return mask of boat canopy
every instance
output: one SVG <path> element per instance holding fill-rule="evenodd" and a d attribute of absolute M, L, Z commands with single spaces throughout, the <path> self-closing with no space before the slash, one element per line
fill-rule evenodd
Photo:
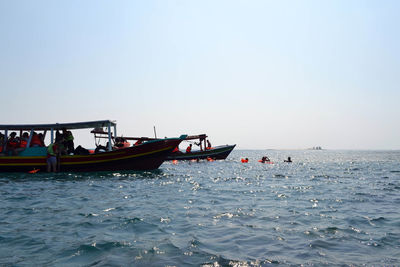
<path fill-rule="evenodd" d="M 197 139 L 202 140 L 208 137 L 206 134 L 202 134 L 198 135 L 194 135 L 188 136 L 184 139 L 187 140 L 193 140 Z"/>
<path fill-rule="evenodd" d="M 116 126 L 116 122 L 111 120 L 101 120 L 99 121 L 78 122 L 74 123 L 66 123 L 44 124 L 26 124 L 4 125 L 0 125 L 0 130 L 24 130 L 28 131 L 29 130 L 55 130 L 70 129 L 68 130 L 75 129 L 100 128 L 101 127 Z"/>
<path fill-rule="evenodd" d="M 102 120 L 98 121 L 79 122 L 71 123 L 66 123 L 44 124 L 26 124 L 4 125 L 0 125 L 0 130 L 5 130 L 5 136 L 8 137 L 8 130 L 12 131 L 17 130 L 21 131 L 30 131 L 29 139 L 27 143 L 27 147 L 30 147 L 33 131 L 44 131 L 46 135 L 46 131 L 51 131 L 51 143 L 55 142 L 54 141 L 54 131 L 66 129 L 68 130 L 81 129 L 94 128 L 107 127 L 108 131 L 107 133 L 109 141 L 108 146 L 108 150 L 110 151 L 112 150 L 111 143 L 112 135 L 111 131 L 111 127 L 115 128 L 114 129 L 114 136 L 116 136 L 116 121 L 108 120 Z M 5 150 L 6 143 L 8 138 L 4 138 L 3 150 Z"/>

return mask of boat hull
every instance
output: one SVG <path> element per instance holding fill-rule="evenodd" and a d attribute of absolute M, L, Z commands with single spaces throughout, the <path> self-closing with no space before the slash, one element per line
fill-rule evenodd
<path fill-rule="evenodd" d="M 210 149 L 203 151 L 196 151 L 189 153 L 171 153 L 167 158 L 167 160 L 188 160 L 205 159 L 210 158 L 218 160 L 222 160 L 227 158 L 236 145 L 228 145 L 224 146 L 221 146 Z"/>
<path fill-rule="evenodd" d="M 107 152 L 85 155 L 60 156 L 60 166 L 59 171 L 64 172 L 82 172 L 105 171 L 136 170 L 150 170 L 157 169 L 163 163 L 174 148 L 180 144 L 183 138 L 171 138 L 146 142 L 140 145 Z M 47 171 L 47 156 L 5 156 L 0 158 L 0 172 L 29 172 L 33 170 Z"/>

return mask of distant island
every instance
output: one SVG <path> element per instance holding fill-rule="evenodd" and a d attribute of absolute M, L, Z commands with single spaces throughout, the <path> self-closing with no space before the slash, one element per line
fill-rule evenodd
<path fill-rule="evenodd" d="M 315 146 L 317 147 L 308 148 L 311 150 L 322 150 L 322 147 L 320 146 Z"/>

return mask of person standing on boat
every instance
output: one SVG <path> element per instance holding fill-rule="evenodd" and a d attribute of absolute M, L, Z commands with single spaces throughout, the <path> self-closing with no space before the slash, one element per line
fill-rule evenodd
<path fill-rule="evenodd" d="M 191 153 L 192 145 L 191 143 L 187 148 L 186 151 L 186 153 Z"/>
<path fill-rule="evenodd" d="M 207 140 L 207 145 L 206 149 L 208 150 L 212 148 L 212 146 L 209 140 Z"/>
<path fill-rule="evenodd" d="M 67 151 L 66 153 L 69 154 L 74 153 L 74 138 L 71 131 L 67 131 L 66 129 L 63 129 L 64 145 Z"/>
<path fill-rule="evenodd" d="M 57 142 L 50 144 L 47 149 L 47 172 L 57 172 L 57 157 L 59 153 L 59 147 Z"/>

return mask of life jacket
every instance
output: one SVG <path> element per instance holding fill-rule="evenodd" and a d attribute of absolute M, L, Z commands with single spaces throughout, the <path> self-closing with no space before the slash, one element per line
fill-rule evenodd
<path fill-rule="evenodd" d="M 116 143 L 114 147 L 114 149 L 119 149 L 126 148 L 130 146 L 130 143 L 128 141 L 124 141 L 122 142 Z"/>
<path fill-rule="evenodd" d="M 189 145 L 186 150 L 186 153 L 190 153 L 191 151 L 191 147 Z"/>
<path fill-rule="evenodd" d="M 25 140 L 21 140 L 20 143 L 20 147 L 22 148 L 26 148 L 27 146 L 27 141 Z"/>
<path fill-rule="evenodd" d="M 31 145 L 30 145 L 31 147 L 35 145 L 40 146 L 42 146 L 42 143 L 38 135 L 37 134 L 32 136 Z"/>
<path fill-rule="evenodd" d="M 137 140 L 134 144 L 135 146 L 139 145 L 143 143 L 143 141 L 139 139 L 140 140 Z"/>
<path fill-rule="evenodd" d="M 48 146 L 47 151 L 48 157 L 52 156 L 56 156 L 56 152 L 58 149 L 58 145 L 54 143 L 53 143 Z"/>
<path fill-rule="evenodd" d="M 180 151 L 179 150 L 178 146 L 176 147 L 175 148 L 172 152 L 173 153 Z"/>
<path fill-rule="evenodd" d="M 18 148 L 19 146 L 19 142 L 15 139 L 11 139 L 13 140 L 9 140 L 7 144 L 7 148 L 12 149 Z"/>

